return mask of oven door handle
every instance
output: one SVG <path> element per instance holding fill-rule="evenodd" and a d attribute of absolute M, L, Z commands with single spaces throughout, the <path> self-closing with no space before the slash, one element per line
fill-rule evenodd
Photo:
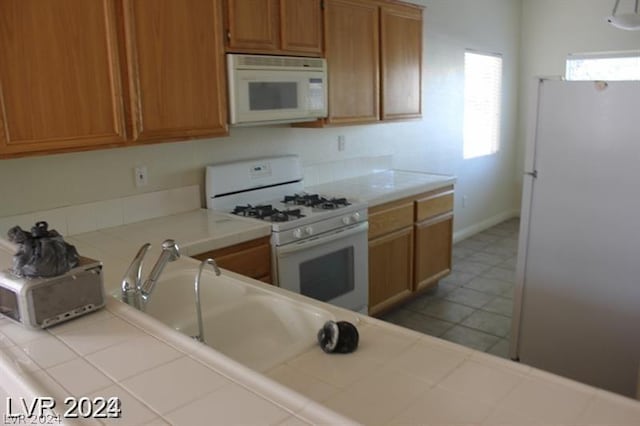
<path fill-rule="evenodd" d="M 328 243 L 354 235 L 362 232 L 366 232 L 368 228 L 368 222 L 363 222 L 353 227 L 324 236 L 321 236 L 298 242 L 277 247 L 277 255 L 280 257 L 287 255 L 300 250 L 301 248 L 305 248 L 305 249 Z"/>

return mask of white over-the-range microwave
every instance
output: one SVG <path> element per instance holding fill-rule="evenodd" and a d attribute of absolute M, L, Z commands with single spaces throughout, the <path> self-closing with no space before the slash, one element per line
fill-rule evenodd
<path fill-rule="evenodd" d="M 311 121 L 327 116 L 327 76 L 325 59 L 319 58 L 233 54 L 227 54 L 230 119 L 231 125 L 241 126 Z"/>

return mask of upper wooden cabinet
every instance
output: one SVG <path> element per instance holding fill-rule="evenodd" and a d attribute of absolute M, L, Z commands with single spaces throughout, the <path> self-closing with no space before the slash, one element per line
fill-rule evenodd
<path fill-rule="evenodd" d="M 327 122 L 331 124 L 375 122 L 381 120 L 416 118 L 421 116 L 422 31 L 422 11 L 420 7 L 393 2 L 362 0 L 326 0 L 325 11 L 325 52 L 327 60 L 329 87 L 329 115 Z"/>
<path fill-rule="evenodd" d="M 227 134 L 226 92 L 222 35 L 216 28 L 216 22 L 221 22 L 221 5 L 219 0 L 124 0 L 124 15 L 130 98 L 129 106 L 134 136 L 136 140 L 160 140 L 221 135 Z"/>
<path fill-rule="evenodd" d="M 318 56 L 322 55 L 322 15 L 321 0 L 226 0 L 225 16 L 227 41 L 227 51 L 249 53 L 287 54 L 291 55 Z"/>
<path fill-rule="evenodd" d="M 329 78 L 329 123 L 376 122 L 379 118 L 379 8 L 375 3 L 355 0 L 328 0 L 325 7 L 325 32 L 326 54 Z"/>
<path fill-rule="evenodd" d="M 222 5 L 220 0 L 22 0 L 0 0 L 0 157 L 94 149 L 146 141 L 174 140 L 227 134 L 227 116 L 222 25 Z"/>
<path fill-rule="evenodd" d="M 1 0 L 0 5 L 0 156 L 9 156 L 38 151 L 49 152 L 70 149 L 78 150 L 90 147 L 122 144 L 126 141 L 121 71 L 119 60 L 114 1 L 108 0 Z"/>
<path fill-rule="evenodd" d="M 422 33 L 422 10 L 414 7 L 407 7 L 399 5 L 386 5 L 381 7 L 380 21 L 381 25 L 381 42 L 382 120 L 416 118 L 421 116 Z"/>

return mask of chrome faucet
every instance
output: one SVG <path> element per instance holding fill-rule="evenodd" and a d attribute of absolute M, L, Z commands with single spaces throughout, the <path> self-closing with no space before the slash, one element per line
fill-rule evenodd
<path fill-rule="evenodd" d="M 154 289 L 158 279 L 165 267 L 167 263 L 177 260 L 180 256 L 180 251 L 178 245 L 174 240 L 169 239 L 162 242 L 162 251 L 158 259 L 152 269 L 148 277 L 140 287 L 140 293 L 144 301 L 147 301 Z"/>
<path fill-rule="evenodd" d="M 169 239 L 162 242 L 162 251 L 159 257 L 146 280 L 142 283 L 142 271 L 143 261 L 146 254 L 151 245 L 148 242 L 141 247 L 128 268 L 122 280 L 121 286 L 122 300 L 126 303 L 138 309 L 142 309 L 144 304 L 148 299 L 153 291 L 160 275 L 164 269 L 167 263 L 177 260 L 180 256 L 179 246 L 173 240 Z"/>
<path fill-rule="evenodd" d="M 122 280 L 121 287 L 121 291 L 122 301 L 138 309 L 141 309 L 140 287 L 142 280 L 142 269 L 144 257 L 151 246 L 151 244 L 147 243 L 141 247 L 128 268 Z"/>
<path fill-rule="evenodd" d="M 220 276 L 221 272 L 213 258 L 207 258 L 200 263 L 199 269 L 195 279 L 194 285 L 196 308 L 197 321 L 198 329 L 198 334 L 192 337 L 198 341 L 204 343 L 204 336 L 202 314 L 201 310 L 200 291 L 200 282 L 203 269 L 208 264 L 212 266 L 215 272 L 216 276 Z"/>

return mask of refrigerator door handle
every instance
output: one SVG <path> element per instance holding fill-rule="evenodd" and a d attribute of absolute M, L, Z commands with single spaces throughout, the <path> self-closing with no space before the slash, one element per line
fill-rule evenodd
<path fill-rule="evenodd" d="M 538 176 L 538 171 L 536 170 L 534 170 L 530 172 L 524 172 L 524 175 L 527 176 L 532 176 L 533 178 L 537 178 Z"/>

